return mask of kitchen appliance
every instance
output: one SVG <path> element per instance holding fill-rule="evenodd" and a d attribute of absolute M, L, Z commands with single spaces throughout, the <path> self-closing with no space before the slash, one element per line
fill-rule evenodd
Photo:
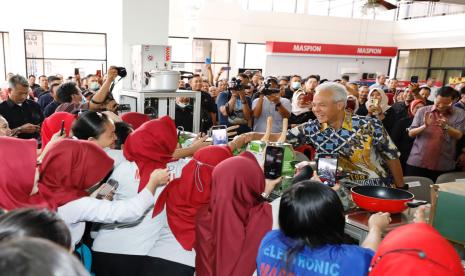
<path fill-rule="evenodd" d="M 374 186 L 356 186 L 351 189 L 352 198 L 355 203 L 361 208 L 371 212 L 379 212 L 400 213 L 409 207 L 414 208 L 428 203 L 425 201 L 416 201 L 413 194 L 407 191 L 388 187 Z"/>
<path fill-rule="evenodd" d="M 165 82 L 159 82 L 165 79 L 168 81 L 172 78 L 176 78 L 175 73 L 170 71 L 171 69 L 171 46 L 161 45 L 133 45 L 131 54 L 132 64 L 131 85 L 131 89 L 137 91 L 152 90 L 157 86 L 168 88 L 173 88 L 173 86 L 169 86 L 161 85 Z M 156 79 L 152 85 L 151 81 L 152 76 Z M 169 92 L 174 92 L 178 87 L 176 82 L 176 87 Z M 178 74 L 178 81 L 179 79 L 179 72 Z"/>
<path fill-rule="evenodd" d="M 178 87 L 180 78 L 180 74 L 178 71 L 168 70 L 151 70 L 150 72 L 146 72 L 146 78 L 149 78 L 149 82 L 150 90 L 153 90 L 163 92 L 175 92 Z"/>

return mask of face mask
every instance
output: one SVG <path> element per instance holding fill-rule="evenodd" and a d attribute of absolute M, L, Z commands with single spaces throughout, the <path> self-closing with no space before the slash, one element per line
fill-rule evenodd
<path fill-rule="evenodd" d="M 301 83 L 299 82 L 292 82 L 291 87 L 295 90 L 300 88 L 301 87 Z"/>
<path fill-rule="evenodd" d="M 91 82 L 89 86 L 89 89 L 93 91 L 98 91 L 100 87 L 99 83 L 95 82 Z"/>

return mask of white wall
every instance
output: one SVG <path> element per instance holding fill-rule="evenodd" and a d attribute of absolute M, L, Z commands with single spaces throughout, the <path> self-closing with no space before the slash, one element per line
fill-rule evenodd
<path fill-rule="evenodd" d="M 359 74 L 348 74 L 351 81 L 357 81 L 361 79 L 363 73 L 387 73 L 387 69 L 389 64 L 389 59 L 369 58 L 330 57 L 302 56 L 274 55 L 268 55 L 266 62 L 266 69 L 265 74 L 276 76 L 297 74 L 305 77 L 311 74 L 318 74 L 323 78 L 332 79 L 337 79 L 341 77 L 343 68 L 360 68 Z"/>
<path fill-rule="evenodd" d="M 178 36 L 212 38 L 224 38 L 231 39 L 231 64 L 233 72 L 237 71 L 236 60 L 236 42 L 263 43 L 270 41 L 299 42 L 330 43 L 339 44 L 388 46 L 395 46 L 392 34 L 395 23 L 387 21 L 379 21 L 296 14 L 244 11 L 235 0 L 227 3 L 223 0 L 209 0 L 203 1 L 203 5 L 193 5 L 193 1 L 179 0 L 170 0 L 170 19 L 169 36 Z"/>
<path fill-rule="evenodd" d="M 394 44 L 400 49 L 436 48 L 465 47 L 465 23 L 465 14 L 456 14 L 458 15 L 453 15 L 434 17 L 400 21 L 396 23 L 393 34 Z"/>
<path fill-rule="evenodd" d="M 90 32 L 96 32 L 107 33 L 107 50 L 108 64 L 122 64 L 122 45 L 121 24 L 122 7 L 121 0 L 117 0 L 109 2 L 104 1 L 81 0 L 78 2 L 68 2 L 57 0 L 51 0 L 36 2 L 25 0 L 16 0 L 14 1 L 1 1 L 2 13 L 0 17 L 0 31 L 4 31 L 9 32 L 10 44 L 10 61 L 8 71 L 15 73 L 26 74 L 25 61 L 24 36 L 24 29 Z"/>

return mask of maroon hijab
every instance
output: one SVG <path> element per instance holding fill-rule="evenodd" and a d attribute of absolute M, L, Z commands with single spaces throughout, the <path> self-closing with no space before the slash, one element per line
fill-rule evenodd
<path fill-rule="evenodd" d="M 123 154 L 128 161 L 132 161 L 136 163 L 138 167 L 140 176 L 139 193 L 146 185 L 153 170 L 158 169 L 165 168 L 167 163 L 172 159 L 172 155 L 176 148 L 178 142 L 177 137 L 177 130 L 174 122 L 169 116 L 164 116 L 164 117 L 154 120 L 145 123 L 129 135 L 124 145 Z"/>
<path fill-rule="evenodd" d="M 196 239 L 195 247 L 196 253 L 196 274 L 200 276 L 209 275 L 252 275 L 256 268 L 256 258 L 261 240 L 272 227 L 272 213 L 270 205 L 262 201 L 261 195 L 265 187 L 265 180 L 262 170 L 252 154 L 247 152 L 238 156 L 225 160 L 214 169 L 213 174 L 212 193 L 209 205 L 199 210 L 197 218 Z"/>
<path fill-rule="evenodd" d="M 30 196 L 34 185 L 37 154 L 37 142 L 34 140 L 26 140 L 8 137 L 0 137 L 0 156 L 5 159 L 0 168 L 0 208 L 8 210 L 25 207 L 35 207 L 44 208 L 48 207 L 47 201 L 39 196 Z"/>
<path fill-rule="evenodd" d="M 93 143 L 83 140 L 65 139 L 55 143 L 46 154 L 40 167 L 39 192 L 55 209 L 69 202 L 88 195 L 87 190 L 100 181 L 109 173 L 113 166 L 114 161 L 100 147 Z"/>

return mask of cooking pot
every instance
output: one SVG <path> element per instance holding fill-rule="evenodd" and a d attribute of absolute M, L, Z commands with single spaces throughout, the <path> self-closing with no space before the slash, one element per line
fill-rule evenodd
<path fill-rule="evenodd" d="M 180 78 L 180 74 L 178 71 L 168 70 L 153 70 L 149 72 L 150 78 L 150 89 L 162 92 L 175 92 L 178 88 Z"/>
<path fill-rule="evenodd" d="M 374 186 L 358 186 L 351 188 L 352 200 L 361 208 L 371 212 L 379 212 L 400 213 L 409 207 L 413 208 L 428 203 L 425 201 L 416 201 L 413 194 L 405 190 L 397 189 L 388 187 Z"/>

